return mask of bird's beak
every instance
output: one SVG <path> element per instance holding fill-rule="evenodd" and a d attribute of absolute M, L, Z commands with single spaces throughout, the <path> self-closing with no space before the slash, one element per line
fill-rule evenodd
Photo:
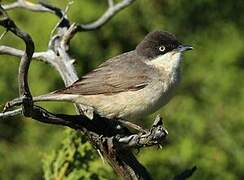
<path fill-rule="evenodd" d="M 176 48 L 181 52 L 183 52 L 189 50 L 193 50 L 193 47 L 189 45 L 180 45 Z"/>

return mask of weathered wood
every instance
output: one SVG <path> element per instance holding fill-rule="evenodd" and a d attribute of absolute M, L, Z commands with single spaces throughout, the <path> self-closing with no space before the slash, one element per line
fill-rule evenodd
<path fill-rule="evenodd" d="M 121 148 L 118 137 L 116 142 L 113 136 L 104 138 L 100 138 L 99 134 L 94 133 L 84 126 L 83 127 L 73 124 L 71 119 L 66 120 L 66 121 L 58 119 L 55 115 L 51 114 L 52 116 L 45 110 L 36 106 L 33 106 L 31 92 L 29 91 L 27 78 L 30 61 L 33 54 L 34 45 L 29 35 L 21 31 L 16 26 L 12 27 L 25 36 L 21 36 L 26 45 L 26 49 L 22 56 L 20 64 L 19 78 L 20 94 L 23 98 L 23 110 L 25 116 L 30 116 L 34 119 L 47 123 L 60 124 L 68 126 L 75 129 L 82 129 L 94 147 L 99 150 L 118 175 L 123 179 L 152 179 L 147 171 L 137 160 L 131 151 L 131 149 L 123 147 L 126 143 L 123 142 Z M 133 2 L 133 0 L 125 0 L 119 3 L 111 5 L 111 0 L 108 10 L 102 17 L 92 24 L 86 25 L 76 25 L 70 26 L 70 24 L 66 17 L 61 19 L 56 29 L 56 33 L 50 40 L 48 49 L 43 57 L 50 62 L 59 73 L 67 87 L 78 79 L 77 74 L 73 65 L 73 59 L 71 59 L 67 51 L 69 48 L 69 44 L 70 40 L 74 35 L 77 32 L 85 30 L 93 30 L 102 26 L 120 10 L 124 8 Z M 117 132 L 116 126 L 112 125 L 112 121 L 107 120 L 107 124 L 112 128 L 115 128 L 111 132 Z M 41 9 L 44 7 L 48 9 L 47 12 L 54 12 L 53 6 L 44 5 Z M 58 13 L 59 9 L 55 7 L 55 14 L 62 14 L 65 15 L 62 10 Z M 84 117 L 80 116 L 79 119 L 80 121 L 84 120 Z M 25 4 L 21 4 L 21 8 L 25 8 Z M 9 22 L 14 22 L 7 17 L 6 17 Z M 78 104 L 76 106 L 81 113 L 81 111 Z M 16 35 L 18 36 L 18 33 L 11 31 Z M 9 28 L 7 24 L 4 28 Z M 20 55 L 19 50 L 16 54 Z M 104 129 L 100 129 L 101 133 Z M 10 52 L 14 51 L 12 48 Z M 95 127 L 100 127 L 96 125 Z"/>

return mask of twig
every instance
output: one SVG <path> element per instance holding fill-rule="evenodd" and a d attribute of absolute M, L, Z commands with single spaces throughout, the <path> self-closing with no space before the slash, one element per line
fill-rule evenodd
<path fill-rule="evenodd" d="M 78 24 L 77 27 L 77 31 L 88 31 L 100 28 L 101 27 L 106 23 L 114 16 L 120 11 L 133 3 L 136 0 L 124 0 L 116 4 L 112 3 L 114 2 L 110 0 L 109 3 L 109 8 L 107 10 L 100 18 L 93 22 L 89 24 Z"/>
<path fill-rule="evenodd" d="M 6 30 L 1 34 L 0 39 L 0 40 L 7 34 L 8 30 Z"/>
<path fill-rule="evenodd" d="M 116 4 L 115 4 L 113 0 L 108 0 L 108 3 L 109 7 L 107 10 L 100 18 L 93 22 L 88 24 L 77 24 L 77 31 L 88 31 L 100 28 L 101 27 L 106 23 L 114 16 L 120 11 L 128 6 L 134 2 L 136 0 L 123 0 L 120 2 Z M 38 3 L 40 4 L 35 4 L 25 0 L 17 0 L 19 1 L 9 4 L 2 5 L 3 9 L 8 10 L 16 8 L 22 8 L 27 9 L 32 11 L 43 12 L 47 12 L 56 14 L 59 18 L 61 18 L 65 17 L 65 12 L 60 9 L 42 2 Z"/>
<path fill-rule="evenodd" d="M 112 0 L 108 0 L 109 9 L 110 8 L 114 6 L 114 1 Z"/>
<path fill-rule="evenodd" d="M 69 25 L 70 24 L 68 19 L 67 17 L 67 13 L 69 9 L 71 4 L 73 4 L 73 1 L 68 0 L 68 2 L 66 6 L 64 11 L 60 10 L 62 9 L 57 9 L 62 15 L 62 16 L 59 21 L 55 26 L 51 32 L 50 35 L 50 39 L 53 37 L 54 33 L 56 30 L 60 25 L 61 24 L 63 23 L 61 22 L 65 23 L 62 21 L 65 21 L 68 27 Z M 45 6 L 50 8 L 51 6 L 49 5 L 48 7 L 47 5 Z M 44 3 L 43 5 L 45 5 Z"/>
<path fill-rule="evenodd" d="M 102 16 L 93 22 L 88 24 L 86 24 L 76 23 L 76 27 L 71 34 L 73 34 L 73 36 L 76 32 L 83 31 L 89 31 L 97 29 L 101 27 L 105 24 L 114 16 L 123 9 L 132 4 L 135 0 L 123 0 L 119 3 L 115 4 L 113 0 L 108 0 L 108 8 Z M 61 20 L 59 24 L 66 24 L 66 27 L 69 27 L 70 22 L 67 19 L 65 11 L 61 10 L 61 9 L 42 2 L 38 3 L 40 4 L 35 4 L 25 0 L 18 0 L 17 2 L 9 4 L 3 5 L 3 9 L 9 10 L 15 8 L 22 8 L 34 11 L 41 12 L 47 12 L 52 13 L 57 15 Z M 69 7 L 70 2 L 69 4 L 65 7 Z M 55 27 L 53 31 L 56 29 Z"/>
<path fill-rule="evenodd" d="M 22 57 L 24 55 L 24 51 L 22 50 L 17 49 L 12 47 L 2 45 L 1 47 L 0 45 L 0 55 L 2 54 L 9 55 L 17 57 Z M 50 56 L 47 52 L 36 52 L 34 53 L 32 58 L 45 62 L 52 63 L 50 62 L 49 62 L 47 57 Z"/>
<path fill-rule="evenodd" d="M 6 10 L 10 10 L 16 8 L 22 8 L 27 9 L 33 11 L 40 12 L 44 12 L 55 13 L 55 11 L 54 11 L 49 8 L 47 8 L 41 4 L 35 4 L 25 0 L 17 0 L 17 2 L 2 5 L 2 8 Z"/>
<path fill-rule="evenodd" d="M 132 4 L 135 0 L 123 0 L 119 3 L 115 4 L 113 0 L 108 0 L 108 3 L 109 7 L 102 16 L 95 21 L 91 23 L 87 24 L 72 23 L 72 25 L 70 28 L 70 24 L 71 24 L 66 15 L 68 9 L 71 2 L 69 1 L 64 12 L 62 9 L 61 9 L 45 3 L 41 2 L 39 4 L 35 4 L 25 0 L 18 0 L 17 2 L 9 4 L 3 5 L 2 4 L 3 9 L 10 10 L 16 8 L 23 8 L 29 10 L 31 10 L 37 12 L 47 12 L 52 13 L 56 15 L 61 19 L 58 23 L 54 28 L 51 33 L 52 38 L 50 38 L 49 47 L 51 50 L 53 47 L 57 38 L 58 37 L 53 35 L 57 27 L 61 28 L 66 27 L 68 30 L 62 33 L 61 37 L 63 38 L 61 41 L 66 50 L 68 49 L 68 44 L 77 32 L 84 31 L 89 31 L 97 29 L 101 27 L 105 24 L 114 16 L 123 9 Z M 15 54 L 19 55 L 19 52 L 10 52 L 12 56 L 13 55 Z M 62 76 L 62 79 L 65 80 L 65 77 Z M 35 58 L 36 53 L 32 56 Z M 57 68 L 52 62 L 51 60 L 52 65 L 53 65 Z"/>
<path fill-rule="evenodd" d="M 0 119 L 4 119 L 10 117 L 12 117 L 18 115 L 22 113 L 22 108 L 20 108 L 15 110 L 4 112 L 5 113 L 0 113 Z"/>

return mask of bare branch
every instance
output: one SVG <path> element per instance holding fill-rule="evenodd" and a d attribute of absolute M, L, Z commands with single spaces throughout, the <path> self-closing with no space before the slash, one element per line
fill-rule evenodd
<path fill-rule="evenodd" d="M 0 55 L 2 54 L 9 55 L 17 57 L 22 57 L 24 55 L 24 51 L 22 50 L 21 50 L 7 46 L 0 46 Z M 34 53 L 32 58 L 39 60 L 41 60 L 45 62 L 49 62 L 47 60 L 47 52 L 36 52 Z"/>
<path fill-rule="evenodd" d="M 0 46 L 0 54 L 10 55 L 18 57 L 22 57 L 24 55 L 24 51 L 10 47 L 6 46 Z"/>
<path fill-rule="evenodd" d="M 50 36 L 50 40 L 54 35 L 54 33 L 58 27 L 62 24 L 66 24 L 67 28 L 70 24 L 70 23 L 67 16 L 67 13 L 70 7 L 73 3 L 73 1 L 68 0 L 68 2 L 66 6 L 64 11 L 63 11 L 60 9 L 58 9 L 62 15 L 62 16 L 59 21 L 56 25 L 51 32 Z M 48 7 L 46 4 L 46 7 L 52 8 L 53 7 L 49 5 Z"/>
<path fill-rule="evenodd" d="M 114 5 L 114 1 L 112 0 L 108 0 L 109 9 L 110 7 L 111 9 Z"/>
<path fill-rule="evenodd" d="M 165 139 L 168 133 L 166 129 L 163 127 L 163 123 L 161 117 L 157 116 L 153 124 L 151 129 L 147 130 L 143 133 L 136 134 L 132 134 L 127 130 L 120 126 L 121 121 L 113 121 L 113 123 L 109 122 L 112 121 L 101 117 L 97 115 L 95 117 L 92 121 L 83 115 L 75 115 L 55 114 L 51 113 L 44 109 L 38 106 L 34 105 L 32 110 L 31 117 L 36 120 L 44 123 L 61 125 L 70 127 L 74 129 L 78 129 L 83 130 L 83 128 L 93 133 L 93 137 L 96 136 L 97 140 L 103 138 L 102 142 L 109 139 L 115 143 L 116 147 L 120 149 L 127 148 L 139 148 L 148 146 L 161 145 Z M 21 113 L 22 109 L 18 109 L 4 113 L 0 113 L 0 119 L 7 117 L 16 115 Z"/>
<path fill-rule="evenodd" d="M 43 2 L 39 2 L 39 4 L 37 4 L 30 2 L 26 0 L 17 0 L 17 2 L 12 3 L 4 5 L 2 5 L 3 9 L 8 10 L 10 10 L 16 8 L 21 8 L 29 10 L 36 12 L 48 12 L 54 14 L 61 19 L 58 25 L 69 26 L 69 21 L 67 18 L 66 13 L 65 11 L 68 11 L 69 6 L 73 3 L 69 1 L 67 5 L 65 10 L 64 12 L 62 9 L 58 8 Z M 55 29 L 54 27 L 54 29 L 53 32 Z M 51 33 L 52 35 L 52 32 Z"/>
<path fill-rule="evenodd" d="M 71 39 L 73 38 L 77 31 L 77 25 L 74 23 L 72 24 L 71 25 L 64 34 L 61 42 L 63 47 L 67 50 L 68 50 L 67 48 L 69 45 Z"/>
<path fill-rule="evenodd" d="M 46 7 L 40 4 L 35 4 L 25 0 L 18 0 L 18 1 L 13 3 L 2 5 L 3 9 L 8 10 L 10 10 L 16 8 L 22 8 L 27 9 L 32 11 L 41 12 L 46 12 L 53 13 L 55 12 L 50 9 L 51 8 L 46 8 Z"/>
<path fill-rule="evenodd" d="M 57 57 L 57 56 L 54 51 L 50 50 L 45 51 L 47 52 L 38 52 L 34 53 L 32 58 L 33 58 L 42 62 L 47 63 L 54 67 L 55 70 L 59 72 L 61 76 L 65 83 L 66 85 L 68 82 L 68 81 L 65 73 L 62 73 L 63 70 L 68 68 L 76 61 L 73 59 L 71 59 L 66 62 L 60 61 L 60 58 L 62 57 Z M 6 46 L 0 46 L 0 54 L 10 55 L 12 56 L 21 57 L 24 55 L 24 51 L 10 47 Z M 78 79 L 78 77 L 74 75 L 72 75 L 72 77 L 74 81 Z M 73 74 L 72 72 L 71 74 Z"/>
<path fill-rule="evenodd" d="M 106 23 L 114 16 L 120 11 L 128 6 L 134 2 L 136 0 L 124 0 L 116 4 L 114 4 L 112 0 L 109 0 L 109 7 L 105 13 L 98 19 L 96 21 L 89 24 L 81 24 L 77 25 L 78 27 L 77 31 L 88 31 L 100 28 L 101 27 Z"/>
<path fill-rule="evenodd" d="M 113 0 L 108 0 L 108 3 L 109 7 L 105 13 L 98 19 L 96 21 L 89 24 L 79 24 L 78 27 L 78 31 L 85 31 L 97 29 L 104 25 L 107 22 L 120 11 L 128 6 L 134 2 L 136 0 L 123 0 L 120 2 L 116 4 L 114 4 Z M 44 3 L 43 2 L 39 4 L 35 4 L 25 0 L 17 0 L 19 1 L 10 4 L 2 5 L 3 9 L 8 10 L 15 8 L 22 8 L 33 11 L 42 12 L 47 12 L 56 14 L 57 16 L 61 18 L 65 16 L 65 12 L 60 9 Z"/>
<path fill-rule="evenodd" d="M 50 113 L 44 109 L 35 105 L 33 106 L 30 92 L 18 103 L 24 105 L 23 111 L 27 111 L 28 113 L 23 112 L 25 116 L 29 116 L 41 122 L 45 123 L 58 124 L 71 127 L 71 128 L 81 130 L 86 133 L 87 137 L 94 147 L 98 148 L 105 158 L 119 175 L 125 179 L 152 179 L 147 171 L 137 160 L 129 148 L 143 146 L 143 144 L 155 144 L 155 138 L 159 137 L 161 142 L 162 138 L 167 134 L 165 130 L 162 131 L 156 130 L 157 128 L 153 126 L 153 129 L 144 134 L 131 134 L 127 128 L 117 128 L 119 122 L 99 117 L 95 114 L 93 120 L 86 121 L 87 118 L 83 115 L 67 116 L 69 115 L 58 115 Z M 50 62 L 60 74 L 65 83 L 66 87 L 78 79 L 77 74 L 72 63 L 74 61 L 70 57 L 67 51 L 70 39 L 73 37 L 76 32 L 96 29 L 100 27 L 110 20 L 116 13 L 136 0 L 124 0 L 119 3 L 115 4 L 110 1 L 109 7 L 102 17 L 93 23 L 91 23 L 86 26 L 75 25 L 71 26 L 63 11 L 58 8 L 48 5 L 41 5 L 51 10 L 46 12 L 54 12 L 63 20 L 59 23 L 55 34 L 50 41 L 48 50 L 44 52 L 48 62 Z M 8 19 L 8 21 L 0 21 L 0 25 L 9 27 L 9 21 L 12 28 L 10 30 L 16 35 L 20 37 L 25 41 L 27 48 L 23 54 L 20 66 L 21 71 L 19 73 L 20 78 L 19 79 L 21 94 L 28 89 L 27 75 L 29 64 L 33 51 L 28 45 L 31 45 L 30 37 L 26 39 L 27 35 L 23 36 L 23 33 L 17 29 L 13 22 Z M 13 52 L 13 49 L 5 49 L 5 52 L 20 56 L 23 52 L 17 51 Z M 77 106 L 80 113 L 83 110 Z M 119 134 L 121 137 L 114 137 Z M 13 114 L 15 110 L 8 114 Z M 1 11 L 4 15 L 5 11 Z M 100 137 L 101 133 L 104 137 Z M 22 2 L 28 2 L 23 0 L 22 0 Z M 29 8 L 24 7 L 23 8 L 29 9 Z"/>
<path fill-rule="evenodd" d="M 135 0 L 123 0 L 119 3 L 115 4 L 113 0 L 108 0 L 108 8 L 105 12 L 100 18 L 93 22 L 88 24 L 82 24 L 76 23 L 76 26 L 73 26 L 65 36 L 65 40 L 64 41 L 65 43 L 69 43 L 69 42 L 76 33 L 82 31 L 89 31 L 97 29 L 101 27 L 105 24 L 114 16 L 123 9 L 132 4 Z M 51 37 L 53 34 L 57 27 L 64 27 L 69 28 L 70 26 L 70 22 L 67 17 L 66 13 L 72 1 L 69 1 L 64 11 L 59 8 L 50 5 L 42 2 L 39 4 L 35 4 L 25 0 L 18 0 L 17 2 L 6 5 L 2 5 L 4 9 L 9 10 L 15 8 L 23 8 L 29 10 L 41 12 L 47 12 L 52 13 L 56 15 L 61 19 L 59 23 L 56 25 L 51 33 Z"/>
<path fill-rule="evenodd" d="M 18 115 L 20 115 L 22 112 L 22 108 L 20 108 L 15 110 L 14 110 L 1 113 L 0 114 L 0 119 L 2 119 L 15 116 Z"/>
<path fill-rule="evenodd" d="M 0 39 L 0 40 L 7 34 L 8 30 L 6 30 L 1 34 Z"/>
<path fill-rule="evenodd" d="M 30 111 L 33 105 L 32 98 L 28 83 L 28 71 L 32 56 L 34 52 L 34 43 L 31 38 L 30 35 L 20 30 L 15 24 L 8 16 L 6 12 L 4 10 L 0 4 L 0 10 L 1 16 L 3 16 L 0 21 L 0 25 L 2 26 L 20 38 L 25 42 L 26 46 L 25 52 L 21 59 L 19 67 L 19 73 L 18 77 L 19 85 L 19 95 L 23 97 L 23 101 L 26 103 L 23 103 L 23 111 L 24 115 L 29 116 L 30 116 Z"/>
<path fill-rule="evenodd" d="M 114 16 L 123 9 L 132 4 L 135 0 L 124 0 L 119 3 L 116 4 L 115 5 L 113 0 L 108 0 L 108 3 L 109 7 L 107 10 L 100 18 L 93 22 L 88 24 L 85 24 L 73 23 L 64 34 L 62 42 L 64 46 L 68 46 L 70 41 L 74 36 L 77 32 L 85 31 L 89 31 L 93 30 L 98 29 L 104 25 Z"/>

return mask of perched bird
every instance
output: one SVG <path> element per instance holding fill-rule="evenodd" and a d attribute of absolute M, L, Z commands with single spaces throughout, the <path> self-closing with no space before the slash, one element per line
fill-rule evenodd
<path fill-rule="evenodd" d="M 175 89 L 178 85 L 180 81 L 180 67 L 182 60 L 182 52 L 193 49 L 191 46 L 181 44 L 176 38 L 175 36 L 167 32 L 156 31 L 148 34 L 137 46 L 135 50 L 119 55 L 108 60 L 89 73 L 81 77 L 80 79 L 70 86 L 46 95 L 34 97 L 34 101 L 67 101 L 83 105 L 90 108 L 101 116 L 111 119 L 119 119 L 130 120 L 141 117 L 154 112 L 167 103 L 171 98 Z"/>

